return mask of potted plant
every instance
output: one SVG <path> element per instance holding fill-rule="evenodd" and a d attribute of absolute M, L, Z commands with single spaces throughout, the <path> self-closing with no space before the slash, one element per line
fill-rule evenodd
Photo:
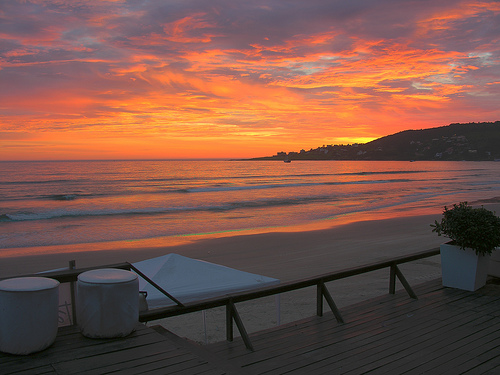
<path fill-rule="evenodd" d="M 451 241 L 440 246 L 443 285 L 456 288 L 472 291 L 476 290 L 485 285 L 488 272 L 489 259 L 490 255 L 496 247 L 500 246 L 500 218 L 496 216 L 494 212 L 488 210 L 483 207 L 473 208 L 465 202 L 460 202 L 449 209 L 445 206 L 441 222 L 436 221 L 432 226 L 435 233 L 449 237 Z"/>

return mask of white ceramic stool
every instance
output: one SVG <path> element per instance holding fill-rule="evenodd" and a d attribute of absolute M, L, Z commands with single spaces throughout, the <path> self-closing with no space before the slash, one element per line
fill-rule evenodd
<path fill-rule="evenodd" d="M 78 276 L 77 289 L 77 322 L 83 335 L 92 338 L 107 338 L 127 336 L 134 330 L 138 322 L 139 312 L 139 287 L 137 275 L 129 271 L 117 269 L 97 269 L 82 273 Z"/>
<path fill-rule="evenodd" d="M 12 354 L 28 354 L 40 351 L 52 345 L 57 335 L 58 325 L 59 282 L 53 279 L 41 277 L 21 277 L 0 281 L 0 351 Z"/>

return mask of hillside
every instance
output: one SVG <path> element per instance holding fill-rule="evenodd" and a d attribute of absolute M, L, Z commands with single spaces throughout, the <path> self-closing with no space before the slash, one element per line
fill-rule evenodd
<path fill-rule="evenodd" d="M 291 160 L 458 160 L 473 160 L 482 161 L 500 159 L 500 121 L 491 122 L 460 124 L 451 124 L 447 126 L 418 130 L 408 130 L 374 140 L 365 144 L 339 145 L 331 145 L 319 147 L 308 151 L 302 150 L 298 152 L 278 152 L 275 156 L 257 158 L 252 160 L 283 160 L 287 158 Z"/>

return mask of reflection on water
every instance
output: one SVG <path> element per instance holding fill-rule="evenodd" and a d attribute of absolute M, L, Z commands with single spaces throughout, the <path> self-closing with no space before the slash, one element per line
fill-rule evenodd
<path fill-rule="evenodd" d="M 26 247 L 140 239 L 148 239 L 153 242 L 164 236 L 186 236 L 203 233 L 209 234 L 242 230 L 251 231 L 274 230 L 277 226 L 290 230 L 302 225 L 329 226 L 355 220 L 392 217 L 440 212 L 443 206 L 465 200 L 472 201 L 500 196 L 500 162 L 396 162 L 296 161 L 288 164 L 270 161 L 94 161 L 86 162 L 0 162 L 0 248 Z M 187 237 L 177 237 L 184 242 Z"/>

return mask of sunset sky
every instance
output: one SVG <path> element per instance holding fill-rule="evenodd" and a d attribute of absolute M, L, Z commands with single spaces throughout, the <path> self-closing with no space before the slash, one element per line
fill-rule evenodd
<path fill-rule="evenodd" d="M 108 1 L 74 0 L 0 0 L 0 160 L 202 158 L 225 158 L 266 156 L 281 151 L 297 151 L 329 144 L 364 142 L 403 130 L 433 127 L 458 122 L 500 121 L 500 1 L 414 0 L 154 0 Z"/>

